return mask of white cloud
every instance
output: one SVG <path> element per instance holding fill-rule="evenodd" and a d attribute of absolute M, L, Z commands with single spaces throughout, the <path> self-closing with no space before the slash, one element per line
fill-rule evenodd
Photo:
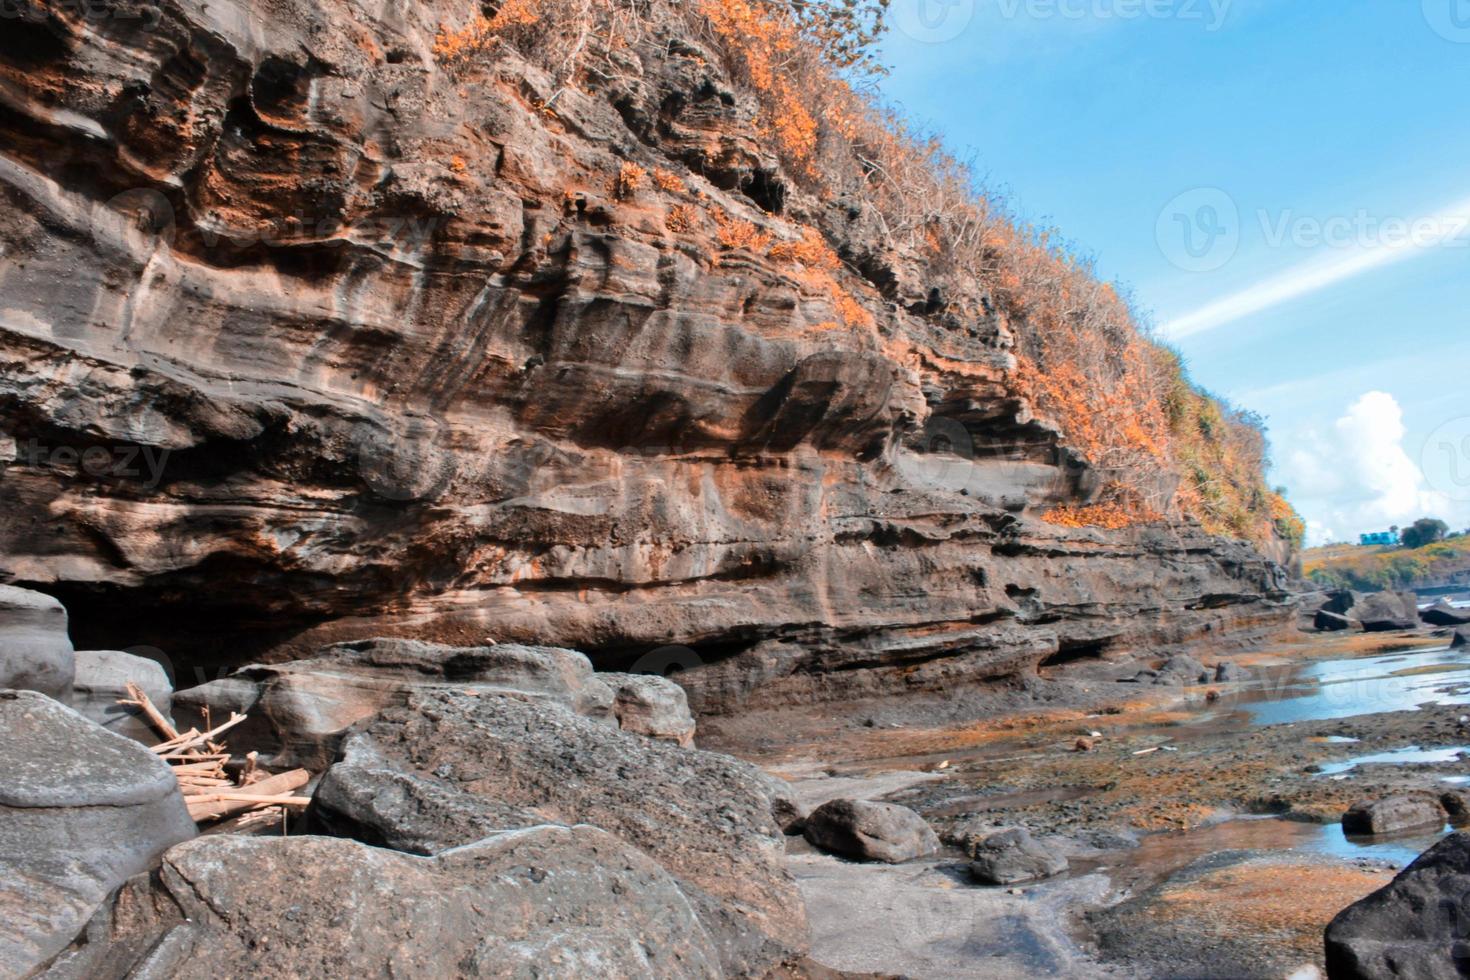
<path fill-rule="evenodd" d="M 1212 330 L 1303 296 L 1311 294 L 1383 267 L 1422 255 L 1432 250 L 1463 242 L 1464 233 L 1470 222 L 1470 200 L 1463 200 L 1405 224 L 1424 230 L 1409 236 L 1369 237 L 1336 254 L 1300 264 L 1168 322 L 1160 329 L 1164 336 L 1176 340 Z"/>
<path fill-rule="evenodd" d="M 1308 544 L 1320 544 L 1336 540 L 1355 540 L 1359 533 L 1386 529 L 1393 524 L 1404 526 L 1423 516 L 1437 516 L 1456 524 L 1467 516 L 1463 507 L 1429 486 L 1419 465 L 1405 448 L 1406 428 L 1401 407 L 1391 394 L 1371 390 L 1354 401 L 1328 432 L 1308 432 L 1284 453 L 1279 471 L 1287 483 L 1293 502 L 1308 521 Z"/>

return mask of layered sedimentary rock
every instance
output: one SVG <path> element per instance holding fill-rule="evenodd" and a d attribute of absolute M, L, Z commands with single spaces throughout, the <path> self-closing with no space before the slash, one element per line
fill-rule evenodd
<path fill-rule="evenodd" d="M 1013 388 L 1010 336 L 980 295 L 962 317 L 861 202 L 815 199 L 788 181 L 756 129 L 754 104 L 723 74 L 720 57 L 674 21 L 650 21 L 640 42 L 612 53 L 620 69 L 568 86 L 501 46 L 478 65 L 443 66 L 431 48 L 441 25 L 461 25 L 478 7 L 448 0 L 404 6 L 325 0 L 266 6 L 236 0 L 128 2 L 90 8 L 22 2 L 0 42 L 0 398 L 9 461 L 0 480 L 0 577 L 63 597 L 80 646 L 157 645 L 173 660 L 183 688 L 195 669 L 308 654 L 324 642 L 394 632 L 466 645 L 493 638 L 583 649 L 603 668 L 678 664 L 696 711 L 922 689 L 1034 669 L 1046 660 L 1255 638 L 1286 623 L 1281 568 L 1248 546 L 1221 541 L 1182 521 L 1116 532 L 1048 526 L 1038 516 L 1054 504 L 1087 502 L 1104 480 Z M 718 240 L 719 221 L 741 221 L 782 241 L 816 227 L 845 260 L 829 289 L 795 261 Z M 618 180 L 627 163 L 674 179 Z M 842 296 L 873 320 L 843 313 Z"/>

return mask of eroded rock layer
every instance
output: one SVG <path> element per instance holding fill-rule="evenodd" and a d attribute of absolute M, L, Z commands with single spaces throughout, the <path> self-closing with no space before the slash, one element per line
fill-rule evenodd
<path fill-rule="evenodd" d="M 79 646 L 157 645 L 177 668 L 308 654 L 326 641 L 395 633 L 445 641 L 513 640 L 585 649 L 601 667 L 628 668 L 651 655 L 681 664 L 696 711 L 923 688 L 1034 669 L 1048 659 L 1256 638 L 1286 623 L 1277 564 L 1182 522 L 1113 533 L 1041 523 L 1046 507 L 1087 501 L 1102 479 L 1011 389 L 1010 335 L 993 317 L 957 317 L 926 280 L 923 261 L 890 245 L 862 205 L 813 199 L 788 182 L 755 126 L 755 109 L 681 20 L 650 21 L 639 41 L 610 54 L 622 67 L 564 86 L 502 45 L 473 65 L 442 66 L 431 47 L 441 25 L 462 25 L 478 8 L 449 0 L 403 4 L 316 0 L 269 6 L 228 0 L 56 5 L 22 1 L 0 40 L 0 399 L 11 458 L 0 481 L 0 578 L 64 598 Z M 818 227 L 847 264 L 827 279 L 719 232 L 735 221 L 785 241 Z M 628 163 L 646 176 L 618 181 Z"/>

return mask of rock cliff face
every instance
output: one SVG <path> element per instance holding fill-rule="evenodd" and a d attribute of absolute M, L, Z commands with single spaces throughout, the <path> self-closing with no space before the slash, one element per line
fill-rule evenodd
<path fill-rule="evenodd" d="M 431 48 L 442 24 L 462 24 L 476 9 L 457 2 L 107 0 L 83 6 L 21 0 L 0 36 L 0 403 L 10 459 L 0 480 L 0 578 L 63 598 L 78 646 L 157 645 L 181 670 L 308 654 L 327 641 L 394 633 L 444 641 L 516 640 L 584 649 L 601 667 L 626 668 L 649 655 L 696 668 L 681 675 L 697 711 L 918 689 L 1036 669 L 1044 660 L 1258 637 L 1287 623 L 1281 568 L 1255 551 L 1179 522 L 1123 531 L 1060 528 L 1038 520 L 1049 505 L 1087 502 L 1101 478 L 1009 384 L 1011 338 L 997 321 L 952 314 L 916 256 L 892 249 L 863 208 L 799 192 L 761 141 L 751 105 L 684 21 L 649 18 L 639 41 L 606 55 L 620 70 L 565 86 L 502 46 L 472 65 L 443 66 Z M 747 232 L 799 243 L 802 229 L 820 229 L 846 263 L 829 276 L 740 243 Z"/>

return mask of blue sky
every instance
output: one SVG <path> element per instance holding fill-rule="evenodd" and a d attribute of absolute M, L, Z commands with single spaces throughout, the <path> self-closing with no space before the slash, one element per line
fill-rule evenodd
<path fill-rule="evenodd" d="M 934 130 L 1028 221 L 1053 225 L 1096 260 L 1100 274 L 1128 286 L 1165 339 L 1182 349 L 1196 382 L 1268 417 L 1276 462 L 1273 481 L 1287 486 L 1320 543 L 1435 513 L 1461 528 L 1470 526 L 1470 390 L 1470 134 L 1463 97 L 1470 88 L 1470 0 L 893 0 L 893 22 L 882 57 L 893 71 L 881 86 L 918 123 Z"/>

